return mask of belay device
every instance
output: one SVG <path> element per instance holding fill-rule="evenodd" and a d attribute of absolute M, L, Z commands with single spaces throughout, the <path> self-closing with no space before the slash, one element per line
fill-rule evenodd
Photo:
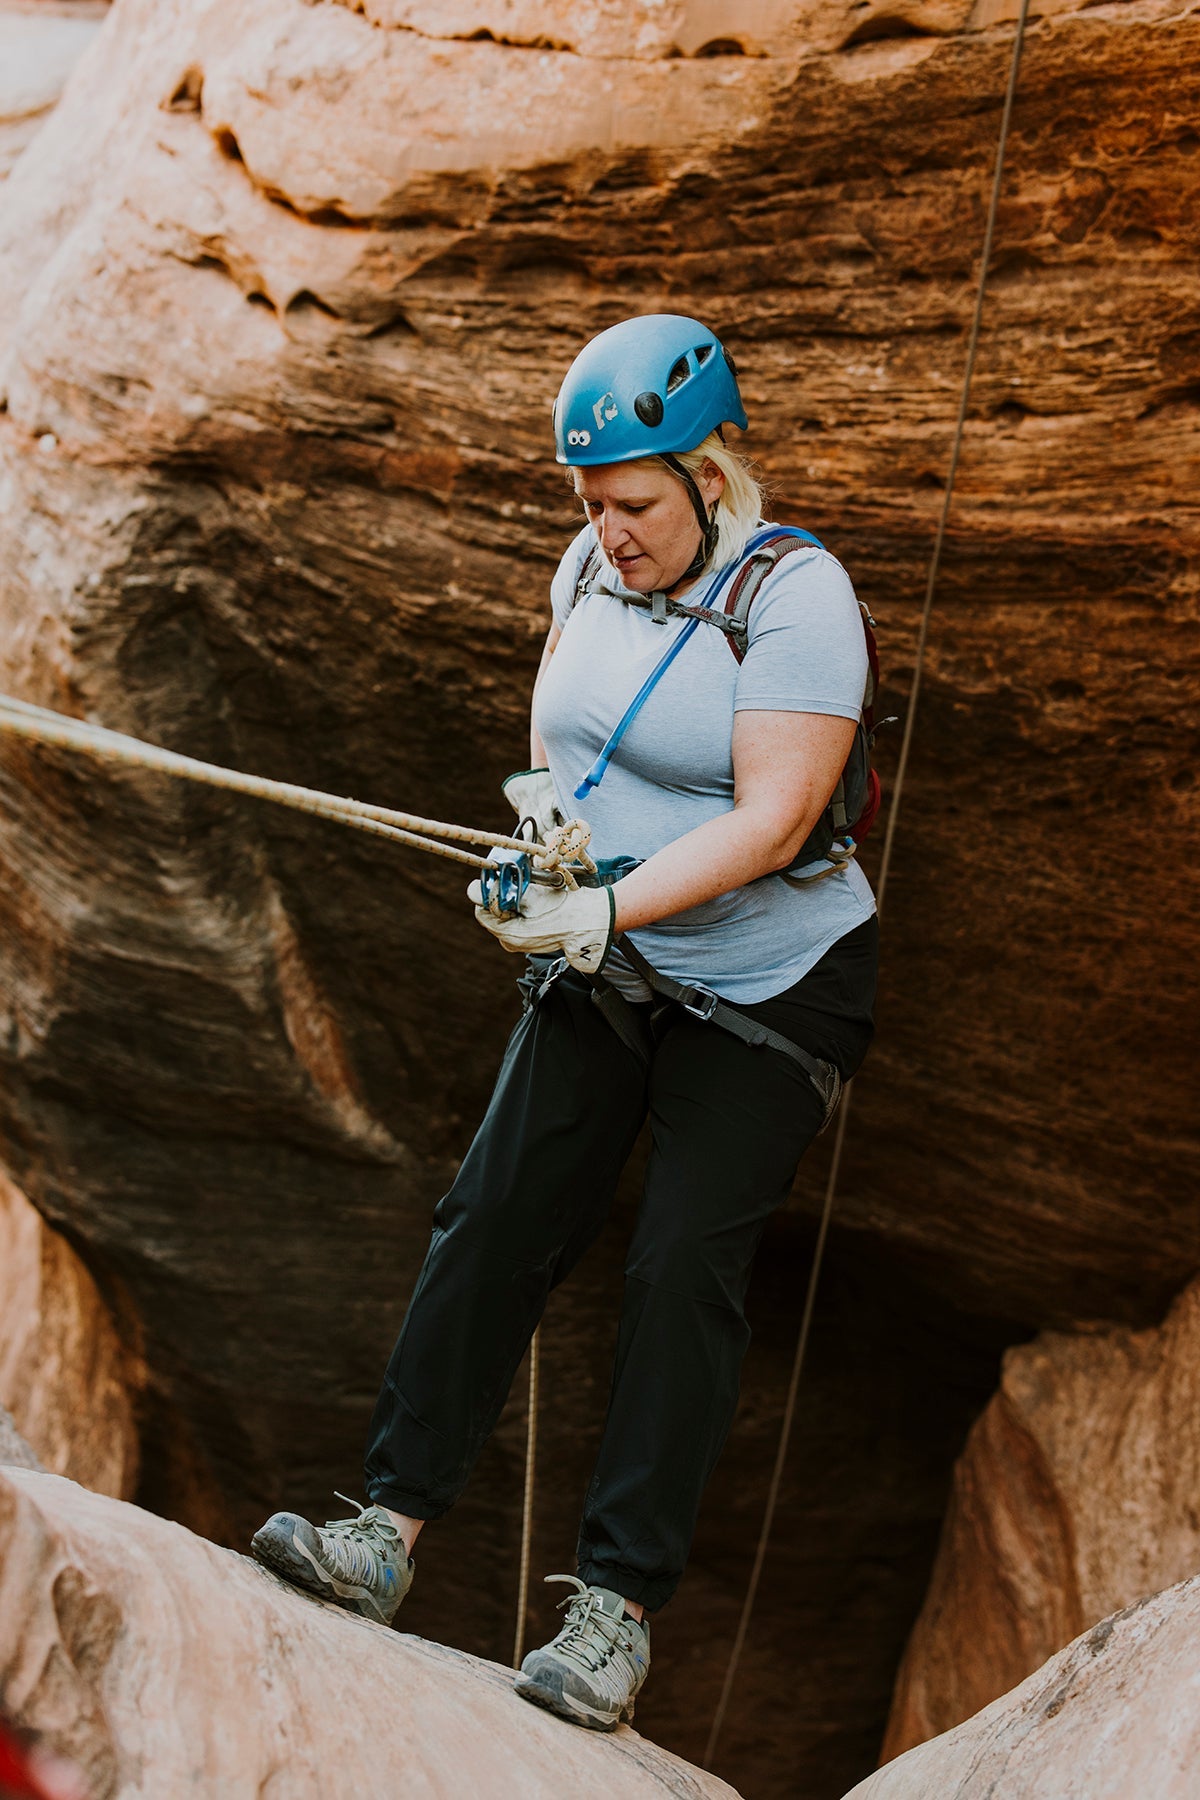
<path fill-rule="evenodd" d="M 529 887 L 532 877 L 532 865 L 529 853 L 495 848 L 490 854 L 487 865 L 480 870 L 478 878 L 481 891 L 481 905 L 500 918 L 511 917 L 520 913 L 522 901 Z"/>

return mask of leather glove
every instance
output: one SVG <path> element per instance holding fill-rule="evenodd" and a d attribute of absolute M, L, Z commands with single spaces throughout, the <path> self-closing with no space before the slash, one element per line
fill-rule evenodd
<path fill-rule="evenodd" d="M 557 889 L 531 884 L 522 901 L 522 913 L 502 920 L 482 906 L 480 883 L 472 882 L 467 895 L 474 905 L 477 919 L 510 952 L 522 954 L 563 954 L 574 967 L 590 975 L 598 972 L 607 957 L 614 935 L 615 901 L 612 887 Z"/>
<path fill-rule="evenodd" d="M 545 842 L 550 831 L 566 821 L 559 810 L 553 780 L 547 767 L 518 772 L 506 778 L 501 785 L 502 791 L 520 820 L 531 816 L 535 821 L 539 841 Z"/>

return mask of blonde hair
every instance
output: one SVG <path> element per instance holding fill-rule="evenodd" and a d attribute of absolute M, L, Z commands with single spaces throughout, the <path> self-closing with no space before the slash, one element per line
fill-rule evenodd
<path fill-rule="evenodd" d="M 763 489 L 753 473 L 749 460 L 726 444 L 715 430 L 690 452 L 675 453 L 674 460 L 697 480 L 706 462 L 716 467 L 725 476 L 725 486 L 717 508 L 717 537 L 713 553 L 703 566 L 706 571 L 720 568 L 739 557 L 761 519 L 767 502 Z M 677 473 L 658 457 L 650 459 Z"/>

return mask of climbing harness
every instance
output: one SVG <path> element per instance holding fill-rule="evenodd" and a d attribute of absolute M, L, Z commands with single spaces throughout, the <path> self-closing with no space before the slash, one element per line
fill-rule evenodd
<path fill-rule="evenodd" d="M 1029 11 L 1029 0 L 1021 0 L 1013 43 L 963 379 L 944 492 L 928 573 L 916 644 L 913 675 L 876 888 L 877 911 L 881 919 L 913 737 L 931 615 L 949 513 L 953 497 L 979 341 L 1010 127 Z M 747 1637 L 779 1498 L 839 1178 L 854 1083 L 847 1084 L 840 1111 L 773 1469 L 748 1584 L 701 1766 L 712 1766 Z"/>
<path fill-rule="evenodd" d="M 74 750 L 103 761 L 163 774 L 273 802 L 462 863 L 478 870 L 480 882 L 491 884 L 492 911 L 523 894 L 531 882 L 558 888 L 573 887 L 596 867 L 586 852 L 591 830 L 579 819 L 555 830 L 545 844 L 439 821 L 220 767 L 9 696 L 0 695 L 0 733 L 37 743 Z M 490 846 L 491 856 L 486 858 L 458 846 L 466 844 Z"/>
<path fill-rule="evenodd" d="M 838 1106 L 843 1087 L 841 1075 L 833 1064 L 816 1057 L 792 1040 L 754 1020 L 701 984 L 681 983 L 655 969 L 625 935 L 615 939 L 614 947 L 660 1000 L 669 1002 L 697 1021 L 726 1031 L 754 1049 L 771 1048 L 798 1064 L 819 1096 L 825 1114 L 820 1131 L 826 1130 Z M 614 1032 L 644 1065 L 650 1062 L 650 1044 L 642 1022 L 632 1004 L 600 973 L 585 976 L 593 990 L 592 1000 Z M 563 956 L 549 961 L 534 980 L 522 980 L 526 1011 L 534 1009 L 571 966 Z"/>
<path fill-rule="evenodd" d="M 655 993 L 672 1002 L 697 1021 L 711 1024 L 735 1036 L 752 1048 L 772 1048 L 799 1065 L 819 1096 L 825 1112 L 821 1131 L 827 1127 L 838 1105 L 842 1087 L 841 1075 L 832 1063 L 816 1057 L 791 1040 L 749 1017 L 702 984 L 681 983 L 653 968 L 628 937 L 617 939 L 623 957 Z M 611 984 L 605 983 L 602 976 L 592 978 L 594 992 L 599 982 L 607 992 L 597 995 L 597 1004 L 603 1013 L 614 998 L 622 1005 L 628 1004 Z"/>
<path fill-rule="evenodd" d="M 658 997 L 673 1004 L 696 1021 L 716 1026 L 755 1049 L 772 1048 L 798 1064 L 821 1099 L 824 1115 L 821 1131 L 825 1131 L 837 1108 L 842 1089 L 841 1075 L 832 1063 L 816 1057 L 790 1039 L 752 1019 L 702 984 L 681 983 L 655 969 L 626 935 L 615 941 L 625 961 Z M 631 1003 L 601 974 L 589 976 L 595 1005 L 625 1043 L 646 1056 L 645 1044 Z M 539 999 L 550 982 L 545 977 L 537 995 Z"/>

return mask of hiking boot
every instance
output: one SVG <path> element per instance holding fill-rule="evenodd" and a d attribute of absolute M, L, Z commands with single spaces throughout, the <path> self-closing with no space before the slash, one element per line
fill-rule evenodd
<path fill-rule="evenodd" d="M 577 1590 L 562 1603 L 567 1621 L 553 1642 L 526 1655 L 514 1690 L 525 1699 L 589 1730 L 610 1731 L 633 1718 L 635 1700 L 649 1669 L 649 1627 L 625 1613 L 623 1596 L 567 1575 L 551 1575 L 546 1581 L 569 1583 Z"/>
<path fill-rule="evenodd" d="M 357 1517 L 315 1526 L 299 1516 L 285 1512 L 274 1514 L 252 1538 L 251 1553 L 265 1567 L 306 1591 L 381 1624 L 389 1624 L 412 1583 L 414 1569 L 397 1528 L 382 1507 L 359 1508 Z"/>

